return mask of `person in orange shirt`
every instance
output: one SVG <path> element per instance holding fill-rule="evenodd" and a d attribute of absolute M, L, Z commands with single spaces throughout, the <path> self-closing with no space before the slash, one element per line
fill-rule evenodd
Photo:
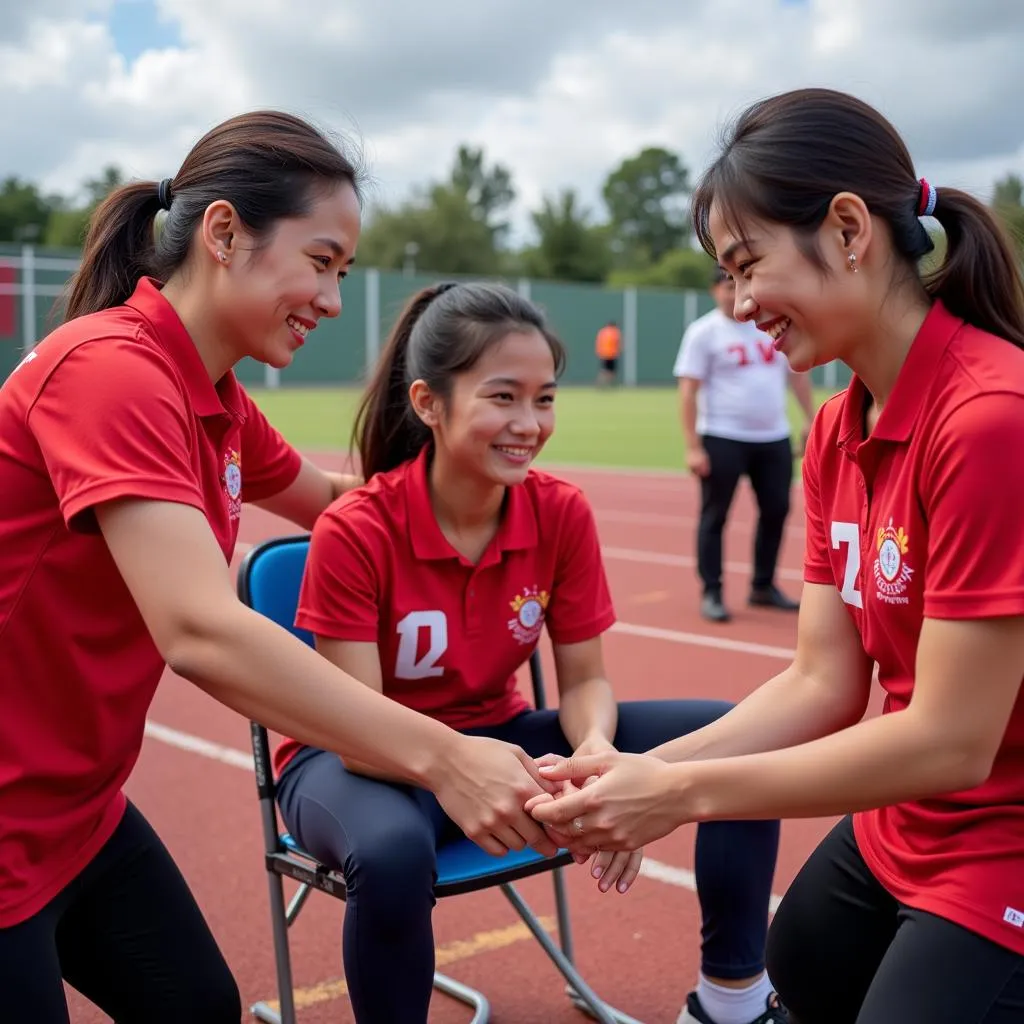
<path fill-rule="evenodd" d="M 621 345 L 621 332 L 615 320 L 610 320 L 597 333 L 595 343 L 595 350 L 600 366 L 597 382 L 599 386 L 609 386 L 615 382 L 618 361 Z"/>

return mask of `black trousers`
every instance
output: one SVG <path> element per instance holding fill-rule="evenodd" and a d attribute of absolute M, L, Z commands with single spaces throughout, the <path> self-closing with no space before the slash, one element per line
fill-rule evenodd
<path fill-rule="evenodd" d="M 63 979 L 103 1010 L 117 1024 L 239 1024 L 242 1010 L 238 988 L 180 872 L 157 835 L 131 803 L 114 834 L 89 865 L 40 912 L 20 924 L 0 930 L 0 1019 L 9 1024 L 68 1024 L 69 1016 L 63 989 Z"/>
<path fill-rule="evenodd" d="M 796 1024 L 1020 1024 L 1024 1019 L 1024 957 L 945 919 L 898 903 L 873 876 L 857 848 L 851 818 L 844 818 L 818 846 L 788 890 L 770 928 L 767 961 L 769 975 Z"/>
<path fill-rule="evenodd" d="M 710 473 L 701 480 L 701 509 L 697 538 L 698 571 L 705 593 L 721 594 L 723 531 L 736 488 L 742 475 L 748 476 L 757 501 L 759 514 L 753 553 L 754 570 L 752 584 L 755 589 L 772 586 L 785 523 L 789 511 L 793 464 L 792 446 L 789 438 L 771 442 L 746 442 L 706 435 L 701 438 L 710 460 Z"/>

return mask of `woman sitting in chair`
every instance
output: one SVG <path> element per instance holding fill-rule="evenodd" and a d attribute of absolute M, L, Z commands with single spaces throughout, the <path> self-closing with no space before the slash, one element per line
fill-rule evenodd
<path fill-rule="evenodd" d="M 554 429 L 554 400 L 565 353 L 536 308 L 510 289 L 490 284 L 448 284 L 424 290 L 412 299 L 392 333 L 357 418 L 356 435 L 366 484 L 331 505 L 314 527 L 296 623 L 313 633 L 321 654 L 374 690 L 470 735 L 508 743 L 523 760 L 549 753 L 640 752 L 699 728 L 723 714 L 729 706 L 718 701 L 652 701 L 617 704 L 605 674 L 601 640 L 615 619 L 591 509 L 578 488 L 530 467 Z M 358 763 L 286 739 L 275 754 L 281 813 L 295 840 L 314 858 L 344 873 L 348 886 L 343 943 L 345 971 L 356 1019 L 362 1024 L 426 1022 L 434 970 L 432 923 L 437 846 L 460 835 L 432 794 L 391 780 Z M 749 1024 L 782 1021 L 763 967 L 768 911 L 778 840 L 776 821 L 703 823 L 697 830 L 696 871 L 703 922 L 702 972 L 680 1020 L 705 1024 Z M 515 673 L 530 657 L 545 626 L 552 641 L 559 693 L 558 710 L 534 710 L 516 689 Z M 530 846 L 550 853 L 550 840 L 526 812 L 512 824 L 469 837 L 495 856 Z M 602 891 L 626 891 L 639 871 L 640 854 L 596 854 L 592 870 Z M 521 779 L 495 778 L 489 787 L 495 812 L 523 806 L 535 787 L 524 766 Z M 394 964 L 402 964 L 402 984 L 395 984 Z"/>

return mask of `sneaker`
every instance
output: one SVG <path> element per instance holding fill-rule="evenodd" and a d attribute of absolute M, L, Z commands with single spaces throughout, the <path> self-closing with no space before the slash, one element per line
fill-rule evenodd
<path fill-rule="evenodd" d="M 707 620 L 715 622 L 729 622 L 731 617 L 722 600 L 720 594 L 713 592 L 707 592 L 702 599 L 700 607 L 700 614 Z"/>
<path fill-rule="evenodd" d="M 687 998 L 687 1002 L 677 1019 L 677 1024 L 717 1024 L 714 1020 L 708 1015 L 701 1004 L 696 992 L 691 992 Z M 749 1024 L 791 1024 L 791 1019 L 788 1013 L 779 1001 L 778 996 L 774 993 L 767 998 L 765 1011 Z"/>
<path fill-rule="evenodd" d="M 768 607 L 786 611 L 795 611 L 799 609 L 799 602 L 794 601 L 781 592 L 776 586 L 754 588 L 750 593 L 749 602 L 750 606 Z"/>

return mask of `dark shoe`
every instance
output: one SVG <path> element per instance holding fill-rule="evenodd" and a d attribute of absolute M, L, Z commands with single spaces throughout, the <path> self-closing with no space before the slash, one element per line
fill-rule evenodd
<path fill-rule="evenodd" d="M 704 595 L 701 602 L 700 611 L 702 616 L 709 621 L 718 622 L 727 622 L 731 620 L 731 615 L 725 607 L 719 594 L 711 592 Z"/>
<path fill-rule="evenodd" d="M 750 606 L 768 607 L 786 611 L 798 611 L 800 602 L 794 601 L 781 592 L 775 585 L 767 587 L 752 589 L 749 600 Z"/>
<path fill-rule="evenodd" d="M 712 1018 L 707 1014 L 695 992 L 690 992 L 687 1001 L 677 1020 L 677 1024 L 715 1024 Z M 791 1019 L 788 1013 L 779 1001 L 777 995 L 773 994 L 767 1000 L 766 1011 L 749 1024 L 790 1024 Z"/>

